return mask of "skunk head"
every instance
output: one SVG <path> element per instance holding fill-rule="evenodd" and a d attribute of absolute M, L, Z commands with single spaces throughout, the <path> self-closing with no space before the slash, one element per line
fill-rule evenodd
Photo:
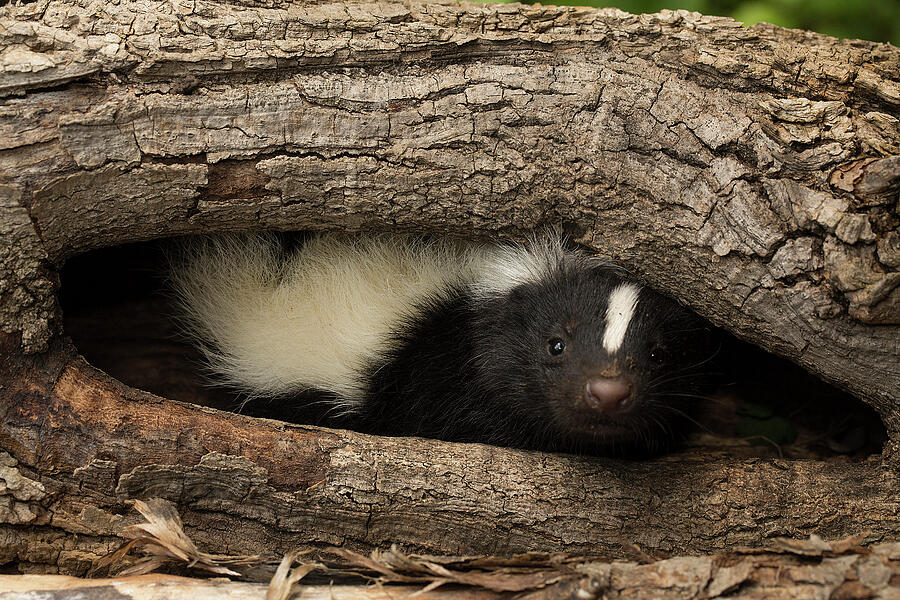
<path fill-rule="evenodd" d="M 484 320 L 475 327 L 478 378 L 493 398 L 506 398 L 495 410 L 507 413 L 496 418 L 511 440 L 528 440 L 524 446 L 631 455 L 661 451 L 680 436 L 707 383 L 704 364 L 714 351 L 703 322 L 677 303 L 621 277 L 620 273 L 608 267 L 582 260 L 547 271 L 539 280 L 520 284 L 485 303 Z"/>

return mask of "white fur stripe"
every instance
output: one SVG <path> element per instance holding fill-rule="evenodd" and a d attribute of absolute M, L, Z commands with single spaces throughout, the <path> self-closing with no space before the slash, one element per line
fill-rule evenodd
<path fill-rule="evenodd" d="M 518 286 L 546 280 L 550 274 L 561 267 L 567 258 L 559 236 L 546 235 L 533 237 L 527 245 L 492 245 L 482 247 L 479 255 L 481 260 L 476 277 L 470 286 L 476 296 L 487 297 L 504 295 Z"/>
<path fill-rule="evenodd" d="M 639 298 L 640 288 L 630 283 L 623 283 L 616 287 L 610 295 L 606 315 L 606 327 L 603 338 L 603 345 L 607 352 L 611 354 L 619 350 L 622 344 L 629 325 L 633 317 L 636 305 Z"/>
<path fill-rule="evenodd" d="M 272 236 L 220 236 L 186 245 L 180 264 L 174 265 L 171 278 L 182 308 L 184 326 L 204 343 L 209 370 L 220 380 L 242 391 L 249 397 L 273 397 L 297 393 L 311 388 L 335 392 L 340 398 L 335 404 L 351 411 L 362 401 L 366 388 L 365 372 L 390 348 L 392 336 L 405 321 L 415 318 L 417 307 L 473 280 L 484 260 L 482 247 L 447 240 L 427 241 L 411 236 L 352 236 L 322 233 L 307 240 L 299 251 L 283 257 L 278 241 Z"/>

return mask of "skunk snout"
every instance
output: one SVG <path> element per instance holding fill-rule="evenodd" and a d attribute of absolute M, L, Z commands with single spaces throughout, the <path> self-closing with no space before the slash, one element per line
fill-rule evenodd
<path fill-rule="evenodd" d="M 620 375 L 616 377 L 593 377 L 587 380 L 584 391 L 585 400 L 588 406 L 605 416 L 613 416 L 629 411 L 633 405 L 633 388 L 630 381 Z"/>

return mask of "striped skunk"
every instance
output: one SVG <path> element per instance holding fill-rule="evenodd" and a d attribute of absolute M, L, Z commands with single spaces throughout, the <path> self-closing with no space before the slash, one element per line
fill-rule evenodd
<path fill-rule="evenodd" d="M 664 450 L 681 437 L 709 383 L 703 367 L 712 349 L 704 322 L 677 303 L 624 277 L 621 269 L 566 248 L 557 235 L 545 235 L 524 246 L 496 245 L 401 235 L 314 234 L 292 247 L 276 234 L 213 236 L 185 243 L 172 261 L 171 280 L 185 328 L 202 350 L 211 376 L 250 399 L 269 398 L 275 416 L 288 415 L 296 402 L 322 402 L 330 409 L 325 424 L 389 435 L 416 435 L 454 441 L 479 442 L 523 448 L 638 457 Z"/>

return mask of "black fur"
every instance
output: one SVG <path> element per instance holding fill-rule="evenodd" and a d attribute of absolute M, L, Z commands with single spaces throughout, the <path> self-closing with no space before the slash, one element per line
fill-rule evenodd
<path fill-rule="evenodd" d="M 417 435 L 455 441 L 482 442 L 515 447 L 626 456 L 642 456 L 663 451 L 682 438 L 703 394 L 708 393 L 707 361 L 715 349 L 704 322 L 678 304 L 644 288 L 621 349 L 609 357 L 602 343 L 609 292 L 624 281 L 616 270 L 582 261 L 562 267 L 546 280 L 517 287 L 502 297 L 484 299 L 459 291 L 449 299 L 422 307 L 421 316 L 397 335 L 390 352 L 370 368 L 370 387 L 362 409 L 350 425 L 368 432 L 391 435 Z M 616 371 L 633 382 L 634 408 L 618 417 L 601 417 L 582 402 L 586 379 Z M 564 339 L 566 349 L 558 358 L 547 352 L 548 339 Z"/>
<path fill-rule="evenodd" d="M 367 390 L 360 406 L 332 393 L 309 388 L 290 397 L 256 398 L 244 408 L 252 414 L 285 420 L 345 427 L 384 435 L 414 435 L 463 442 L 481 442 L 514 447 L 636 457 L 665 451 L 684 436 L 704 395 L 711 391 L 709 360 L 717 345 L 703 321 L 676 303 L 644 287 L 620 349 L 610 356 L 602 345 L 610 293 L 626 281 L 619 269 L 575 255 L 550 252 L 546 260 L 560 260 L 537 281 L 520 285 L 505 293 L 461 287 L 407 311 L 411 317 L 397 329 L 386 350 L 361 374 Z M 613 378 L 629 382 L 630 392 L 627 410 L 599 411 L 585 390 L 589 380 Z M 286 264 L 301 259 L 296 252 L 309 237 L 287 234 L 273 238 Z M 552 340 L 561 342 L 565 350 L 556 356 L 547 349 Z"/>

